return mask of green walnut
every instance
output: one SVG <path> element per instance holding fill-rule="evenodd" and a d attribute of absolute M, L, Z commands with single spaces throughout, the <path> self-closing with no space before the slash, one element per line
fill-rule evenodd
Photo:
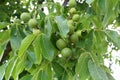
<path fill-rule="evenodd" d="M 68 5 L 71 7 L 75 7 L 76 5 L 76 0 L 69 0 Z"/>
<path fill-rule="evenodd" d="M 74 14 L 72 18 L 73 21 L 78 21 L 80 18 L 79 14 Z"/>
<path fill-rule="evenodd" d="M 66 42 L 62 39 L 60 39 L 56 41 L 56 45 L 59 50 L 61 50 L 67 46 Z"/>
<path fill-rule="evenodd" d="M 30 19 L 28 22 L 28 26 L 33 27 L 31 28 L 37 27 L 38 24 L 36 19 Z"/>
<path fill-rule="evenodd" d="M 72 8 L 68 11 L 72 14 L 75 14 L 77 12 L 75 8 Z"/>
<path fill-rule="evenodd" d="M 20 19 L 24 21 L 25 22 L 29 21 L 29 20 L 31 17 L 30 13 L 24 12 L 20 15 Z"/>
<path fill-rule="evenodd" d="M 17 19 L 13 22 L 16 23 L 21 23 L 20 19 Z"/>
<path fill-rule="evenodd" d="M 78 42 L 79 39 L 77 34 L 75 33 L 73 33 L 70 37 L 71 42 L 75 43 Z"/>
<path fill-rule="evenodd" d="M 68 25 L 69 29 L 69 33 L 71 34 L 75 32 L 74 31 L 75 27 L 72 25 Z"/>
<path fill-rule="evenodd" d="M 38 29 L 33 29 L 33 34 L 35 35 L 37 35 L 42 32 Z"/>
<path fill-rule="evenodd" d="M 72 54 L 72 50 L 71 49 L 66 47 L 67 48 L 62 49 L 61 52 L 62 57 L 66 58 L 71 56 Z"/>
<path fill-rule="evenodd" d="M 77 30 L 76 33 L 80 38 L 81 35 L 81 30 Z"/>
<path fill-rule="evenodd" d="M 68 25 L 74 25 L 74 24 L 73 20 L 68 20 Z"/>

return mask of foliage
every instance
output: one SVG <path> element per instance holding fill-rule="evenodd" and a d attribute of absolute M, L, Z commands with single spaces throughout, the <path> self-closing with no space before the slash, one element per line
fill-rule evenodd
<path fill-rule="evenodd" d="M 105 66 L 104 61 L 105 58 L 111 58 L 110 53 L 106 54 L 108 46 L 112 43 L 115 46 L 111 49 L 120 50 L 120 36 L 116 30 L 119 26 L 120 8 L 120 0 L 82 0 L 84 1 L 78 0 L 64 0 L 63 6 L 59 3 L 52 0 L 46 0 L 46 2 L 43 0 L 0 0 L 0 80 L 57 80 L 111 80 L 115 80 L 111 75 L 110 69 Z M 25 17 L 21 16 L 24 12 L 31 15 L 23 15 L 27 17 Z M 108 26 L 112 24 L 114 29 L 109 29 Z M 47 15 L 46 13 L 45 8 L 49 9 Z"/>

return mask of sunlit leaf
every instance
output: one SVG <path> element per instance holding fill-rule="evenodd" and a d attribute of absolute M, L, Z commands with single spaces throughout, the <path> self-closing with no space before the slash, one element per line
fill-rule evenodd
<path fill-rule="evenodd" d="M 104 17 L 103 22 L 104 27 L 107 27 L 108 24 L 112 23 L 112 22 L 115 18 L 117 15 L 117 13 L 116 12 L 117 11 L 118 13 L 117 9 L 116 9 L 117 5 L 117 4 L 119 0 L 113 0 L 115 1 L 112 0 L 110 3 L 109 0 L 106 0 L 105 3 L 105 13 Z M 117 10 L 115 12 L 115 10 L 115 9 Z"/>
<path fill-rule="evenodd" d="M 36 63 L 36 56 L 34 51 L 34 47 L 31 45 L 30 47 L 29 45 L 29 49 L 28 47 L 26 54 L 27 52 L 27 56 L 31 63 Z"/>
<path fill-rule="evenodd" d="M 9 80 L 12 74 L 12 72 L 15 66 L 17 61 L 16 57 L 12 57 L 14 58 L 10 59 L 7 67 L 5 73 L 5 79 L 8 80 Z"/>
<path fill-rule="evenodd" d="M 115 78 L 109 73 L 107 73 L 108 79 L 111 80 L 115 80 Z"/>
<path fill-rule="evenodd" d="M 1 66 L 0 67 L 0 80 L 3 80 L 5 73 L 6 68 L 8 64 L 9 63 L 6 63 Z"/>
<path fill-rule="evenodd" d="M 91 60 L 89 60 L 88 65 L 89 70 L 90 74 L 94 80 L 109 80 L 106 73 L 105 72 L 101 67 L 97 65 Z"/>
<path fill-rule="evenodd" d="M 52 26 L 50 20 L 50 19 L 49 17 L 46 21 L 45 27 L 45 31 L 46 35 L 50 37 L 51 36 Z"/>
<path fill-rule="evenodd" d="M 10 35 L 10 40 L 11 46 L 13 50 L 13 51 L 17 51 L 19 49 L 22 39 L 22 35 L 20 33 L 19 28 L 16 27 L 16 25 L 12 25 Z"/>
<path fill-rule="evenodd" d="M 31 44 L 35 38 L 35 35 L 29 35 L 23 39 L 21 45 L 19 49 L 18 56 L 20 57 L 25 53 L 27 49 Z"/>
<path fill-rule="evenodd" d="M 2 58 L 4 53 L 4 47 L 3 49 L 1 45 L 0 48 L 0 62 Z"/>
<path fill-rule="evenodd" d="M 87 64 L 88 66 L 88 62 L 90 58 L 90 57 L 88 52 L 84 52 L 83 54 L 82 52 L 78 60 L 75 70 L 76 74 L 79 74 L 80 76 L 80 80 L 84 80 L 87 79 L 90 74 L 89 73 L 88 68 Z"/>
<path fill-rule="evenodd" d="M 25 53 L 22 57 L 18 58 L 17 57 L 17 61 L 12 73 L 12 77 L 16 80 L 19 79 L 19 75 L 23 70 L 25 67 L 25 61 L 26 57 Z"/>
<path fill-rule="evenodd" d="M 4 28 L 6 28 L 9 23 L 5 22 L 0 22 L 0 30 Z"/>
<path fill-rule="evenodd" d="M 36 61 L 35 63 L 38 64 L 40 64 L 42 60 L 42 54 L 41 50 L 40 46 L 41 48 L 40 44 L 40 40 L 41 36 L 39 34 L 35 40 L 34 40 L 33 44 L 35 53 Z"/>
<path fill-rule="evenodd" d="M 114 43 L 114 45 L 120 49 L 120 44 L 119 46 L 120 42 L 120 36 L 116 31 L 108 30 L 105 32 L 109 41 Z"/>
<path fill-rule="evenodd" d="M 67 20 L 62 16 L 57 16 L 56 15 L 55 20 L 58 26 L 59 32 L 60 30 L 60 34 L 62 37 L 66 37 L 68 32 L 69 32 L 68 25 L 67 24 Z"/>
<path fill-rule="evenodd" d="M 52 60 L 54 56 L 54 51 L 52 43 L 51 43 L 49 38 L 44 34 L 42 34 L 40 40 L 40 46 L 42 53 L 42 54 L 44 58 L 50 61 L 52 61 Z"/>
<path fill-rule="evenodd" d="M 10 36 L 10 32 L 11 31 L 8 30 L 0 32 L 0 45 L 5 43 L 9 40 Z"/>

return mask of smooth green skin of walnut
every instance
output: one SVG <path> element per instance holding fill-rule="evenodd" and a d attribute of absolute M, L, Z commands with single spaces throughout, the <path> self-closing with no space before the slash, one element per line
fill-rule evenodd
<path fill-rule="evenodd" d="M 65 48 L 61 50 L 61 53 L 62 57 L 66 58 L 71 56 L 72 54 L 72 50 L 69 48 Z"/>
<path fill-rule="evenodd" d="M 77 34 L 80 38 L 81 34 L 81 30 L 77 30 L 75 33 L 76 33 L 76 36 Z"/>
<path fill-rule="evenodd" d="M 68 11 L 72 14 L 75 14 L 77 12 L 75 8 L 72 8 Z"/>
<path fill-rule="evenodd" d="M 68 5 L 71 7 L 75 7 L 76 5 L 76 0 L 69 0 Z"/>
<path fill-rule="evenodd" d="M 79 14 L 74 14 L 72 18 L 73 21 L 78 21 L 80 18 Z"/>
<path fill-rule="evenodd" d="M 61 50 L 67 46 L 66 42 L 62 39 L 60 39 L 56 41 L 56 45 L 59 50 Z"/>
<path fill-rule="evenodd" d="M 71 35 L 70 38 L 71 42 L 75 43 L 78 42 L 78 38 L 79 40 L 78 35 L 76 35 L 75 33 Z"/>
<path fill-rule="evenodd" d="M 38 23 L 37 23 L 36 19 L 30 19 L 28 22 L 28 26 L 33 27 L 31 28 L 37 27 Z"/>
<path fill-rule="evenodd" d="M 20 23 L 22 22 L 18 19 L 17 19 L 13 22 L 16 23 Z"/>
<path fill-rule="evenodd" d="M 41 33 L 41 31 L 37 29 L 33 29 L 33 34 L 35 35 L 39 35 L 37 34 Z"/>
<path fill-rule="evenodd" d="M 73 25 L 68 25 L 69 29 L 69 33 L 71 34 L 74 33 L 74 29 L 75 29 Z"/>
<path fill-rule="evenodd" d="M 74 25 L 74 24 L 73 20 L 68 20 L 68 25 Z"/>
<path fill-rule="evenodd" d="M 30 13 L 25 12 L 20 15 L 20 19 L 24 21 L 25 22 L 29 21 L 29 20 L 31 17 Z"/>

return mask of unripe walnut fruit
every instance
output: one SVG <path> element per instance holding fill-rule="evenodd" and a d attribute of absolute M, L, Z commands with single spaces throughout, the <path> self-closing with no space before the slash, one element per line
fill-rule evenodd
<path fill-rule="evenodd" d="M 27 22 L 31 17 L 30 13 L 24 12 L 20 15 L 20 19 L 24 21 L 25 22 Z"/>
<path fill-rule="evenodd" d="M 35 35 L 37 35 L 42 32 L 38 29 L 33 29 L 33 34 Z"/>
<path fill-rule="evenodd" d="M 75 8 L 71 8 L 69 12 L 72 14 L 75 14 L 76 13 L 76 9 Z"/>
<path fill-rule="evenodd" d="M 71 35 L 70 38 L 71 42 L 75 43 L 78 42 L 78 38 L 79 39 L 77 34 L 75 33 Z"/>
<path fill-rule="evenodd" d="M 79 14 L 74 14 L 72 18 L 73 21 L 78 21 L 80 18 Z"/>
<path fill-rule="evenodd" d="M 76 0 L 69 0 L 68 5 L 71 7 L 75 7 L 76 5 Z"/>
<path fill-rule="evenodd" d="M 69 33 L 72 34 L 70 33 L 74 33 L 74 29 L 75 29 L 73 25 L 68 25 L 69 29 Z"/>
<path fill-rule="evenodd" d="M 36 19 L 30 19 L 28 22 L 28 26 L 33 27 L 31 28 L 37 27 L 38 23 L 37 23 Z"/>
<path fill-rule="evenodd" d="M 74 24 L 73 20 L 68 20 L 68 25 L 74 25 Z"/>
<path fill-rule="evenodd" d="M 67 46 L 66 42 L 62 39 L 60 39 L 56 41 L 56 45 L 59 50 L 60 50 L 66 47 Z"/>
<path fill-rule="evenodd" d="M 76 33 L 80 38 L 81 35 L 81 30 L 77 30 Z"/>
<path fill-rule="evenodd" d="M 71 49 L 66 47 L 67 48 L 62 49 L 61 52 L 62 57 L 66 58 L 71 56 L 72 54 L 72 50 Z"/>

